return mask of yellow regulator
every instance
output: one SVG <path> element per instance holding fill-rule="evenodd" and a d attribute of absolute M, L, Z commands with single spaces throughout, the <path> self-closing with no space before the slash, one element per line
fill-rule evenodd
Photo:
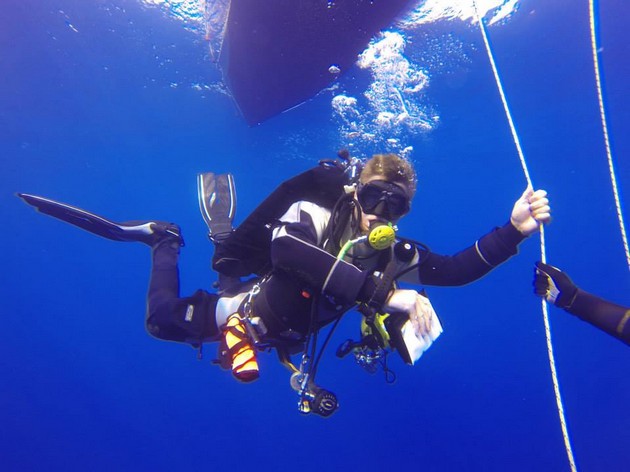
<path fill-rule="evenodd" d="M 395 241 L 395 228 L 390 224 L 383 224 L 375 227 L 371 230 L 368 237 L 368 241 L 371 247 L 377 250 L 383 250 L 391 246 Z"/>

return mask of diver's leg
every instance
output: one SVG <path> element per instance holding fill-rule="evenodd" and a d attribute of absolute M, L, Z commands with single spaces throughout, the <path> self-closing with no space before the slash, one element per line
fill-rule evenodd
<path fill-rule="evenodd" d="M 175 236 L 171 233 L 166 233 L 152 245 L 152 270 L 147 299 L 146 328 L 150 334 L 160 339 L 184 342 L 199 343 L 205 340 L 209 341 L 218 339 L 219 333 L 215 319 L 215 312 L 218 296 L 201 290 L 197 291 L 192 297 L 179 298 L 179 281 L 178 260 L 181 243 L 181 237 Z"/>

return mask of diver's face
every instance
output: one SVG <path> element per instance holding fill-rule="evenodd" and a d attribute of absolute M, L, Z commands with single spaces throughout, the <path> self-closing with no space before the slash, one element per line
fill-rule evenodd
<path fill-rule="evenodd" d="M 410 210 L 410 202 L 405 187 L 401 184 L 383 180 L 378 176 L 374 176 L 365 182 L 360 184 L 355 194 L 355 199 L 361 209 L 361 218 L 360 227 L 363 232 L 366 232 L 377 223 L 395 223 Z"/>
<path fill-rule="evenodd" d="M 360 227 L 362 233 L 367 234 L 369 233 L 370 229 L 379 224 L 386 224 L 389 222 L 375 215 L 373 215 L 362 212 L 361 216 L 361 220 Z"/>

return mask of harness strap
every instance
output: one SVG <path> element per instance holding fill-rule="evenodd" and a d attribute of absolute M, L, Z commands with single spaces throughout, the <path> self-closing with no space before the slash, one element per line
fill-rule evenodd
<path fill-rule="evenodd" d="M 276 350 L 278 357 L 280 361 L 287 369 L 293 373 L 299 372 L 299 370 L 291 360 L 289 354 L 287 350 L 284 346 L 276 345 Z"/>

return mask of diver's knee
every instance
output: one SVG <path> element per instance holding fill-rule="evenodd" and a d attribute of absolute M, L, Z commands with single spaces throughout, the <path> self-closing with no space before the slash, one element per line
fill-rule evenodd
<path fill-rule="evenodd" d="M 152 310 L 147 313 L 145 324 L 145 328 L 148 334 L 153 337 L 159 339 L 164 340 L 169 338 L 164 334 L 168 332 L 168 324 L 167 320 L 161 311 Z"/>
<path fill-rule="evenodd" d="M 167 339 L 165 333 L 169 331 L 169 327 L 172 323 L 172 316 L 170 304 L 162 302 L 163 303 L 150 303 L 147 309 L 145 324 L 145 328 L 148 334 L 149 334 L 153 337 L 160 339 Z"/>
<path fill-rule="evenodd" d="M 147 321 L 145 324 L 145 328 L 148 334 L 153 337 L 159 339 L 164 339 L 164 337 L 160 335 L 160 329 L 159 325 Z"/>

